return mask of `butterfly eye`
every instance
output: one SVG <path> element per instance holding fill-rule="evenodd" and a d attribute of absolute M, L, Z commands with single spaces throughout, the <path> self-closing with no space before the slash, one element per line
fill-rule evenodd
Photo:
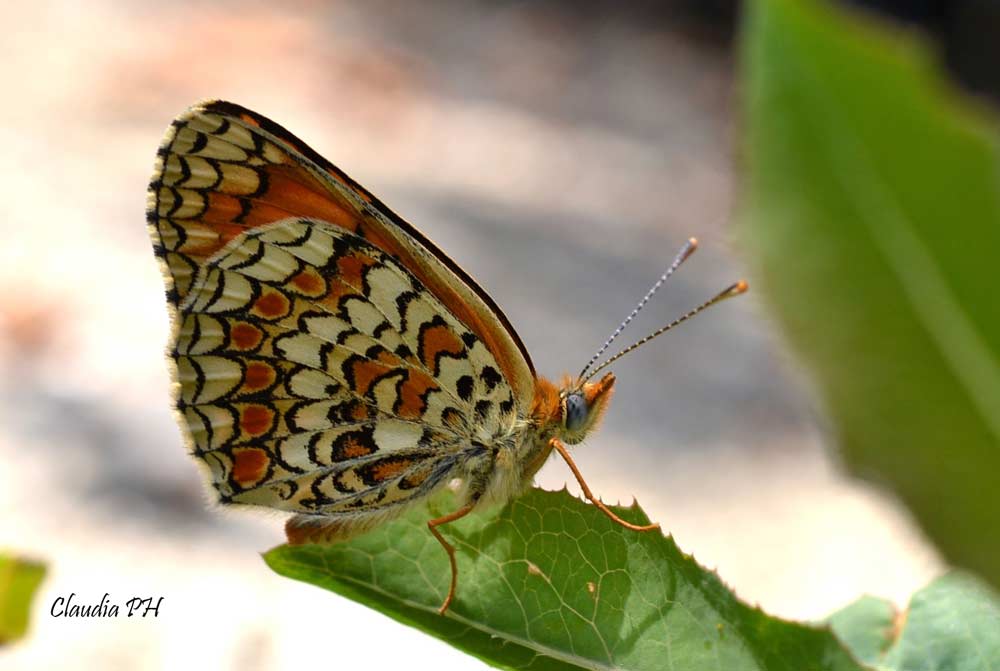
<path fill-rule="evenodd" d="M 564 426 L 569 431 L 573 432 L 582 428 L 586 421 L 588 410 L 587 403 L 582 393 L 571 393 L 566 396 L 565 401 Z"/>

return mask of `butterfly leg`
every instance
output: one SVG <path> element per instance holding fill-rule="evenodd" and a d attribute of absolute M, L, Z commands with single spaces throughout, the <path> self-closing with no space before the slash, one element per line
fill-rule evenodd
<path fill-rule="evenodd" d="M 562 442 L 555 438 L 550 441 L 550 446 L 557 450 L 570 468 L 580 485 L 583 492 L 587 499 L 613 521 L 622 526 L 634 531 L 651 531 L 660 529 L 660 525 L 657 523 L 641 526 L 630 523 L 620 518 L 593 494 Z"/>
<path fill-rule="evenodd" d="M 455 549 L 441 534 L 436 527 L 459 519 L 471 512 L 479 497 L 475 498 L 465 505 L 452 513 L 427 521 L 428 528 L 448 553 L 451 569 L 451 579 L 449 591 L 439 610 L 439 614 L 444 615 L 451 603 L 455 594 L 457 585 L 457 566 L 455 556 Z"/>

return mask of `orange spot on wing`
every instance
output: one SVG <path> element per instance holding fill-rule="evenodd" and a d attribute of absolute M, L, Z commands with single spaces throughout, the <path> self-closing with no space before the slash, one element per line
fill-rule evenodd
<path fill-rule="evenodd" d="M 373 480 L 380 482 L 393 478 L 411 466 L 415 461 L 411 459 L 392 459 L 376 463 L 370 470 L 370 475 Z"/>
<path fill-rule="evenodd" d="M 364 269 L 373 265 L 377 265 L 377 261 L 365 255 L 357 253 L 340 257 L 337 262 L 338 270 L 341 280 L 345 283 L 353 287 L 358 288 L 362 287 L 362 277 Z"/>
<path fill-rule="evenodd" d="M 383 375 L 392 369 L 388 367 L 368 360 L 355 360 L 352 365 L 352 372 L 354 384 L 353 390 L 360 395 L 367 394 L 371 386 L 375 379 Z"/>
<path fill-rule="evenodd" d="M 254 313 L 264 318 L 271 319 L 277 318 L 286 315 L 290 309 L 290 304 L 288 298 L 282 294 L 272 290 L 265 290 L 262 294 L 255 302 L 251 310 Z"/>
<path fill-rule="evenodd" d="M 250 350 L 254 349 L 259 345 L 263 338 L 263 334 L 261 330 L 250 324 L 244 322 L 240 322 L 233 325 L 230 330 L 230 336 L 232 344 L 238 349 L 243 350 Z"/>
<path fill-rule="evenodd" d="M 349 414 L 353 420 L 360 421 L 369 419 L 372 415 L 368 406 L 361 402 L 357 402 L 352 405 Z"/>
<path fill-rule="evenodd" d="M 374 446 L 368 445 L 354 438 L 349 438 L 340 444 L 340 449 L 337 454 L 344 459 L 350 459 L 368 455 L 373 453 L 377 450 Z"/>
<path fill-rule="evenodd" d="M 257 436 L 266 433 L 271 427 L 274 421 L 274 412 L 270 408 L 260 405 L 249 405 L 242 409 L 239 425 L 243 432 L 252 436 Z"/>
<path fill-rule="evenodd" d="M 232 472 L 232 477 L 239 485 L 246 486 L 256 484 L 265 476 L 270 460 L 268 453 L 260 448 L 235 448 L 233 452 L 234 462 Z"/>
<path fill-rule="evenodd" d="M 303 270 L 290 279 L 291 284 L 300 292 L 307 295 L 314 296 L 323 293 L 326 288 L 324 280 L 313 271 L 307 270 Z"/>
<path fill-rule="evenodd" d="M 401 417 L 407 419 L 419 419 L 427 408 L 423 396 L 429 390 L 439 388 L 432 379 L 425 374 L 410 370 L 405 381 L 399 389 L 400 401 L 394 411 Z"/>
<path fill-rule="evenodd" d="M 329 288 L 327 294 L 322 298 L 317 300 L 317 302 L 335 311 L 339 308 L 339 302 L 346 296 L 356 296 L 361 295 L 357 290 L 349 286 L 338 279 L 329 282 Z"/>
<path fill-rule="evenodd" d="M 244 383 L 245 390 L 252 392 L 267 388 L 276 380 L 276 374 L 273 368 L 269 365 L 262 362 L 256 361 L 249 364 L 247 367 Z"/>
<path fill-rule="evenodd" d="M 465 350 L 463 344 L 448 327 L 440 325 L 423 330 L 420 355 L 425 367 L 433 371 L 436 359 L 439 354 L 444 353 L 459 355 Z"/>

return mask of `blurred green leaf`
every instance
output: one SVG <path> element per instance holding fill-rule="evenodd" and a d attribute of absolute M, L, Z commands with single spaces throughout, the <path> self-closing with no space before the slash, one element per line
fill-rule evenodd
<path fill-rule="evenodd" d="M 45 568 L 43 564 L 0 553 L 0 645 L 8 644 L 24 636 L 27 630 L 30 616 L 30 609 L 33 597 L 45 574 Z"/>
<path fill-rule="evenodd" d="M 758 292 L 773 308 L 789 340 L 813 374 L 848 466 L 856 473 L 892 486 L 951 562 L 967 566 L 1000 585 L 1000 534 L 996 534 L 1000 498 L 1000 309 L 996 288 L 1000 240 L 1000 158 L 996 121 L 973 109 L 945 84 L 926 45 L 916 36 L 815 0 L 759 0 L 749 5 L 744 37 L 747 184 L 740 240 L 751 255 Z"/>
<path fill-rule="evenodd" d="M 562 670 L 579 669 L 721 670 L 860 671 L 829 630 L 777 620 L 740 602 L 716 577 L 678 549 L 673 540 L 658 533 L 636 533 L 615 525 L 594 507 L 565 493 L 533 490 L 495 515 L 473 515 L 441 528 L 458 550 L 459 582 L 456 600 L 445 618 L 436 613 L 447 589 L 450 574 L 446 554 L 425 526 L 429 517 L 451 509 L 450 498 L 433 503 L 431 512 L 423 508 L 350 542 L 327 546 L 278 546 L 264 556 L 276 572 L 334 591 L 439 638 L 501 669 Z M 647 523 L 645 515 L 635 506 L 617 511 L 632 523 Z"/>
<path fill-rule="evenodd" d="M 865 597 L 832 616 L 830 625 L 863 662 L 877 669 L 888 671 L 911 671 L 945 669 L 957 671 L 994 671 L 1000 667 L 1000 598 L 982 582 L 968 575 L 955 573 L 942 577 L 914 595 L 907 612 L 897 617 L 889 603 L 869 597 Z"/>
<path fill-rule="evenodd" d="M 864 596 L 831 616 L 829 623 L 834 632 L 860 662 L 874 667 L 894 642 L 895 636 L 894 626 L 896 615 L 896 610 L 893 604 L 886 600 L 868 596 Z"/>
<path fill-rule="evenodd" d="M 934 669 L 955 669 L 961 671 L 996 671 L 1000 666 L 1000 599 L 984 583 L 970 576 L 956 573 L 939 579 L 914 595 L 910 602 L 902 632 L 895 646 L 887 652 L 883 665 L 891 669 L 907 670 Z"/>

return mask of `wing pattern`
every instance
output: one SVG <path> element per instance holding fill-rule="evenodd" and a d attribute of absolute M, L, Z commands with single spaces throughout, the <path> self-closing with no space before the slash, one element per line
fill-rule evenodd
<path fill-rule="evenodd" d="M 200 267 L 180 303 L 175 358 L 180 386 L 178 405 L 193 442 L 194 453 L 207 464 L 223 501 L 258 504 L 311 514 L 375 512 L 422 497 L 479 459 L 487 459 L 493 437 L 509 433 L 515 419 L 513 395 L 487 347 L 401 265 L 359 236 L 314 219 L 291 218 L 241 234 Z"/>
<path fill-rule="evenodd" d="M 148 219 L 155 250 L 165 261 L 169 300 L 175 309 L 189 292 L 199 267 L 241 233 L 290 217 L 309 217 L 355 234 L 398 261 L 461 322 L 481 340 L 496 360 L 500 372 L 514 390 L 515 403 L 523 415 L 529 409 L 534 390 L 534 371 L 525 348 L 498 306 L 467 274 L 419 232 L 356 183 L 278 124 L 230 102 L 216 101 L 199 104 L 174 121 L 161 146 L 149 194 Z"/>

